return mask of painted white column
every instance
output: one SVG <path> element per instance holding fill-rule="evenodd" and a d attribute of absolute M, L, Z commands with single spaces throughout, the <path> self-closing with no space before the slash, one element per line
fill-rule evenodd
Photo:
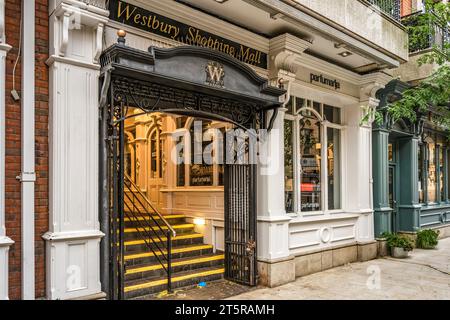
<path fill-rule="evenodd" d="M 98 152 L 99 140 L 99 108 L 98 103 L 99 91 L 98 80 L 100 67 L 98 61 L 102 48 L 103 28 L 107 21 L 108 12 L 96 6 L 86 4 L 80 1 L 61 1 L 55 0 L 50 2 L 50 57 L 47 63 L 50 68 L 50 104 L 49 127 L 50 163 L 50 220 L 49 231 L 45 234 L 47 262 L 47 299 L 68 299 L 101 294 L 100 273 L 100 241 L 104 234 L 100 231 L 99 220 Z"/>
<path fill-rule="evenodd" d="M 267 156 L 267 165 L 259 164 L 257 181 L 258 181 L 257 195 L 258 229 L 258 260 L 263 261 L 269 261 L 278 260 L 289 256 L 289 222 L 292 218 L 286 214 L 284 196 L 284 186 L 285 182 L 284 173 L 284 117 L 286 109 L 280 108 L 272 129 L 265 143 L 260 147 L 265 149 L 260 151 L 260 155 L 266 154 Z M 268 119 L 270 119 L 273 112 L 268 112 Z M 265 155 L 263 161 L 266 161 Z"/>
<path fill-rule="evenodd" d="M 35 300 L 35 199 L 35 183 L 36 179 L 35 168 L 35 3 L 23 0 L 22 9 L 23 30 L 22 43 L 22 85 L 21 108 L 22 112 L 21 119 L 21 128 L 22 132 L 21 137 L 22 142 L 21 151 L 21 172 L 20 176 L 21 188 L 21 238 L 22 292 L 22 299 L 27 300 Z"/>
<path fill-rule="evenodd" d="M 346 202 L 350 212 L 358 213 L 356 240 L 360 242 L 374 241 L 373 202 L 372 151 L 372 119 L 365 123 L 361 122 L 364 116 L 369 110 L 374 110 L 378 105 L 380 101 L 375 98 L 378 90 L 384 87 L 392 78 L 388 74 L 380 73 L 369 74 L 363 77 L 360 93 L 360 103 L 351 106 L 347 106 L 347 127 L 346 131 L 347 139 L 347 166 L 345 172 L 347 172 L 347 189 Z"/>
<path fill-rule="evenodd" d="M 361 124 L 361 120 L 364 114 L 362 106 L 366 103 L 363 100 L 361 103 L 350 106 L 347 106 L 347 127 L 345 131 L 347 147 L 347 161 L 345 171 L 347 175 L 346 179 L 347 181 L 346 203 L 350 212 L 359 214 L 357 225 L 357 241 L 368 241 L 373 240 L 373 219 L 372 188 L 372 146 L 372 132 L 371 123 L 365 124 Z"/>
<path fill-rule="evenodd" d="M 4 0 L 0 0 L 0 300 L 8 300 L 8 254 L 10 245 L 14 243 L 11 239 L 6 236 L 5 221 L 5 63 L 6 55 L 11 48 L 12 47 L 6 44 L 4 28 L 5 28 L 4 10 L 5 8 Z"/>

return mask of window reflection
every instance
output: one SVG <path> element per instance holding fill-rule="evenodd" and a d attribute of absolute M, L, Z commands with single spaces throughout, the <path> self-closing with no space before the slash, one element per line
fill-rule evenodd
<path fill-rule="evenodd" d="M 441 201 L 445 201 L 444 184 L 444 166 L 443 147 L 441 146 L 439 146 L 439 170 L 440 168 L 439 175 L 439 181 L 440 199 Z"/>
<path fill-rule="evenodd" d="M 296 97 L 292 97 L 286 111 L 284 129 L 285 171 L 285 207 L 287 212 L 295 212 L 299 210 L 305 212 L 342 209 L 341 198 L 341 130 L 334 126 L 341 124 L 341 109 L 314 101 Z M 321 119 L 327 120 L 323 125 Z M 329 197 L 323 198 L 325 192 Z M 297 170 L 296 164 L 301 165 Z"/>
<path fill-rule="evenodd" d="M 321 210 L 321 158 L 321 147 L 320 122 L 312 116 L 305 114 L 305 118 L 300 121 L 300 134 L 301 156 L 301 165 L 302 169 L 301 176 L 301 211 L 316 211 Z"/>
<path fill-rule="evenodd" d="M 327 157 L 328 179 L 328 209 L 332 210 L 341 208 L 340 181 L 341 177 L 340 164 L 340 130 L 332 128 L 327 128 Z"/>
<path fill-rule="evenodd" d="M 418 160 L 418 167 L 419 171 L 418 182 L 419 202 L 420 203 L 424 203 L 424 193 L 423 186 L 424 188 L 423 181 L 423 171 L 424 151 L 424 147 L 422 146 L 419 147 Z"/>
<path fill-rule="evenodd" d="M 294 121 L 286 120 L 284 124 L 284 139 L 285 161 L 285 208 L 287 213 L 294 212 L 294 165 L 293 156 L 294 152 L 293 143 L 293 129 Z"/>
<path fill-rule="evenodd" d="M 427 169 L 428 173 L 427 186 L 427 192 L 428 202 L 436 202 L 436 193 L 437 189 L 436 187 L 437 183 L 436 170 L 436 146 L 434 140 L 430 138 L 429 137 L 427 141 L 428 157 L 428 162 Z"/>

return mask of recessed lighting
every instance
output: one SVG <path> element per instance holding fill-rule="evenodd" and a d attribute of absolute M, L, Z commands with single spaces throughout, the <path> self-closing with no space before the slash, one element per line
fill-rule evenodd
<path fill-rule="evenodd" d="M 194 218 L 194 224 L 198 226 L 202 226 L 206 224 L 206 222 L 204 218 Z"/>
<path fill-rule="evenodd" d="M 345 51 L 337 54 L 343 57 L 347 57 L 351 55 L 352 55 L 352 53 L 348 51 Z"/>

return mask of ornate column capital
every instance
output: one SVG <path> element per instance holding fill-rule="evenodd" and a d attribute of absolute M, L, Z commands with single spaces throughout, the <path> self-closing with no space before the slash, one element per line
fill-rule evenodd
<path fill-rule="evenodd" d="M 100 1 L 86 0 L 82 1 L 70 0 L 54 0 L 51 4 L 50 8 L 55 7 L 50 17 L 50 24 L 52 24 L 51 33 L 53 33 L 51 40 L 52 45 L 50 54 L 54 57 L 69 57 L 70 55 L 67 51 L 71 39 L 69 38 L 71 34 L 69 31 L 85 28 L 95 31 L 93 40 L 94 44 L 93 52 L 89 62 L 97 64 L 103 48 L 103 35 L 104 27 L 108 21 L 108 17 L 109 13 L 106 9 L 104 0 Z"/>
<path fill-rule="evenodd" d="M 279 73 L 282 72 L 287 75 L 295 79 L 295 75 L 297 68 L 296 62 L 303 52 L 311 46 L 311 43 L 287 33 L 286 33 L 271 39 L 269 43 L 269 55 L 270 59 L 269 64 L 269 75 L 271 79 L 279 77 Z"/>
<path fill-rule="evenodd" d="M 376 73 L 371 73 L 363 76 L 360 85 L 360 101 L 365 102 L 372 98 L 376 99 L 376 94 L 378 90 L 383 89 L 386 85 L 388 83 L 393 79 L 392 76 L 386 74 L 382 72 L 378 72 Z"/>

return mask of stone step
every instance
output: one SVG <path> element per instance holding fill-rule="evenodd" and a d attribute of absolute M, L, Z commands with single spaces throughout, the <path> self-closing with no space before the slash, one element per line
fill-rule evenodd
<path fill-rule="evenodd" d="M 176 247 L 197 244 L 203 244 L 203 236 L 202 234 L 191 232 L 193 233 L 179 234 L 172 239 L 172 246 Z M 125 253 L 135 253 L 143 251 L 145 252 L 150 251 L 146 243 L 143 239 L 134 239 L 132 240 L 128 240 L 124 242 L 125 249 Z M 167 237 L 163 236 L 158 237 L 153 237 L 152 240 L 148 240 L 147 243 L 149 243 L 152 248 L 155 248 L 157 244 L 161 248 L 165 248 L 167 245 Z"/>
<path fill-rule="evenodd" d="M 217 266 L 213 267 L 210 267 L 175 273 L 172 278 L 172 289 L 189 286 L 203 282 L 217 280 L 223 278 L 224 270 L 224 266 Z M 126 281 L 124 290 L 125 292 L 125 298 L 128 299 L 140 297 L 158 293 L 167 290 L 167 277 L 156 279 L 146 279 Z"/>
<path fill-rule="evenodd" d="M 142 239 L 142 235 L 150 235 L 153 239 L 157 235 L 161 236 L 165 236 L 169 228 L 167 226 L 163 226 L 160 228 L 156 226 L 147 226 L 145 227 L 133 227 L 124 229 L 125 241 L 132 240 Z M 178 224 L 170 226 L 175 230 L 175 232 L 179 235 L 190 233 L 194 233 L 195 224 L 186 223 L 184 224 Z"/>
<path fill-rule="evenodd" d="M 172 248 L 172 258 L 177 259 L 191 257 L 202 256 L 210 254 L 213 252 L 213 246 L 211 245 L 203 244 L 201 241 L 199 244 L 195 244 L 191 245 L 175 247 Z M 137 265 L 153 263 L 158 261 L 156 256 L 161 256 L 162 254 L 155 250 L 156 254 L 147 248 L 147 250 L 133 253 L 127 253 L 124 258 L 126 266 L 128 267 Z M 166 250 L 163 250 L 164 254 L 166 254 Z"/>
<path fill-rule="evenodd" d="M 210 255 L 197 256 L 177 259 L 173 259 L 172 264 L 172 270 L 173 274 L 186 271 L 221 265 L 223 266 L 224 262 L 224 254 L 208 254 Z M 157 261 L 150 264 L 143 264 L 130 267 L 127 266 L 125 274 L 125 281 L 147 278 L 153 278 L 158 277 L 160 278 L 168 276 L 165 269 L 168 265 L 164 259 L 164 268 L 161 263 Z"/>
<path fill-rule="evenodd" d="M 140 227 L 150 225 L 155 227 L 157 223 L 162 226 L 164 225 L 161 218 L 155 214 L 147 214 L 143 215 L 139 213 L 135 213 L 134 215 L 130 214 L 126 214 L 124 220 L 125 228 Z M 163 215 L 163 218 L 171 225 L 183 224 L 186 223 L 186 219 L 185 215 L 179 214 L 172 214 L 170 215 Z"/>

